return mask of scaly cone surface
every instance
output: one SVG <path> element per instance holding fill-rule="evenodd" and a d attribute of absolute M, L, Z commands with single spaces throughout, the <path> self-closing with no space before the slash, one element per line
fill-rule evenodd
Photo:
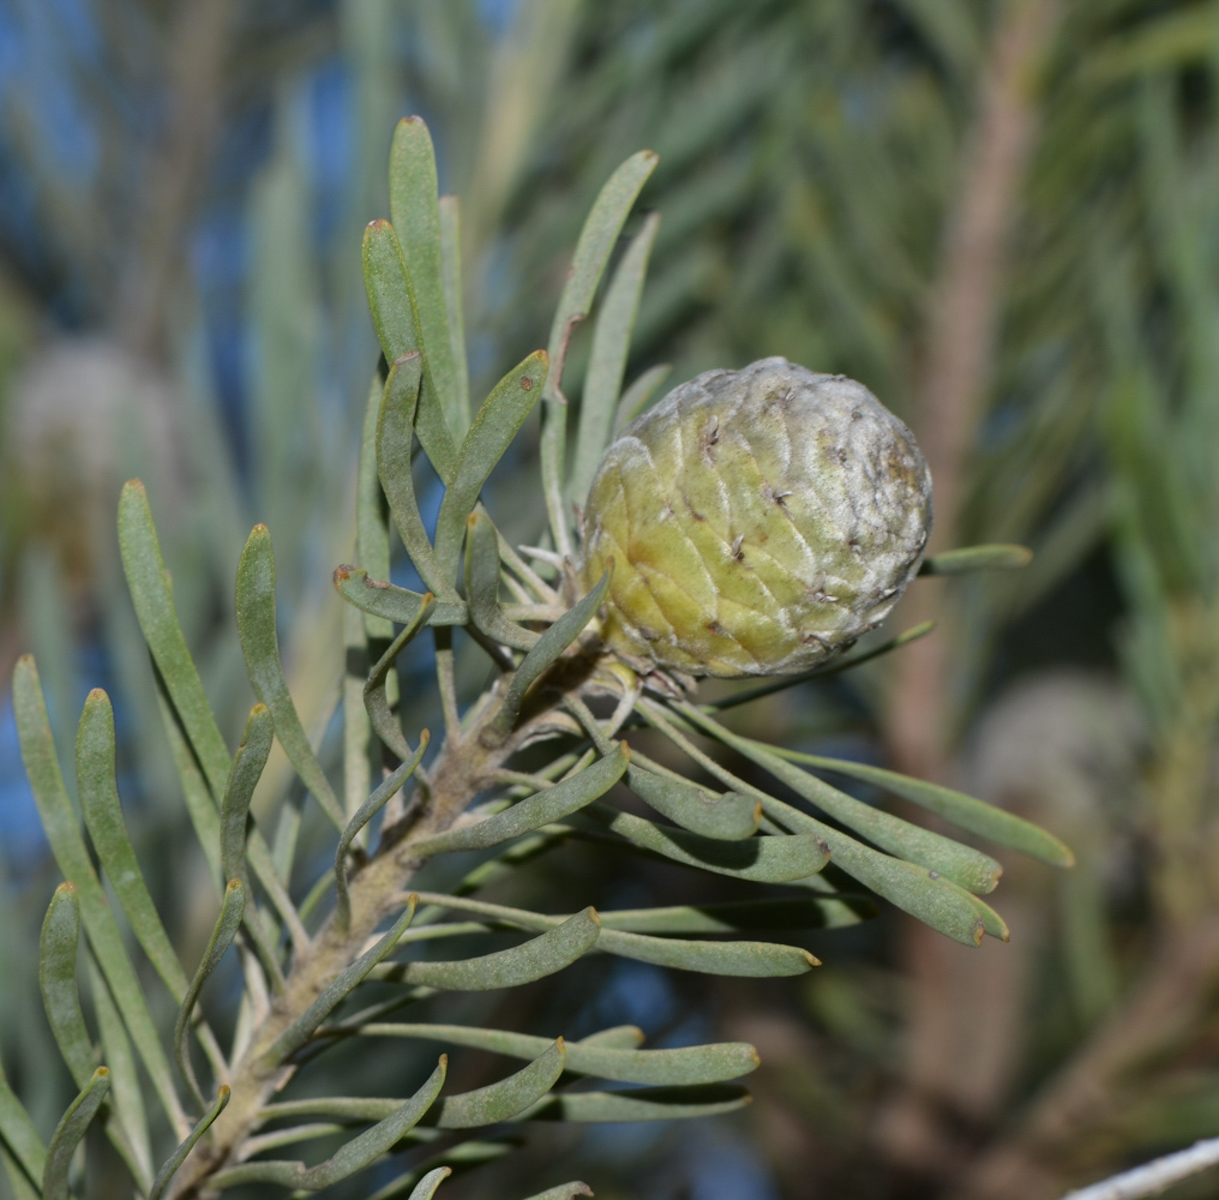
<path fill-rule="evenodd" d="M 608 450 L 591 485 L 585 513 L 582 577 L 585 587 L 599 579 L 610 556 L 616 561 L 602 636 L 625 660 L 645 669 L 655 667 L 723 677 L 796 673 L 825 661 L 884 620 L 919 567 L 932 523 L 931 482 L 926 462 L 909 429 L 857 381 L 814 372 L 774 356 L 737 371 L 711 370 L 680 386 L 624 429 Z"/>

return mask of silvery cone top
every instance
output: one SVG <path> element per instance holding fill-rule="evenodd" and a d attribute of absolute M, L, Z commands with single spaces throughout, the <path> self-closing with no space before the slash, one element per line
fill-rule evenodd
<path fill-rule="evenodd" d="M 929 469 L 909 429 L 856 380 L 814 372 L 776 356 L 737 371 L 711 370 L 682 385 L 625 428 L 608 449 L 592 482 L 585 510 L 581 579 L 587 589 L 600 578 L 610 557 L 615 561 L 602 636 L 624 660 L 640 669 L 669 668 L 690 674 L 732 677 L 797 673 L 825 661 L 884 620 L 919 567 L 933 521 Z"/>

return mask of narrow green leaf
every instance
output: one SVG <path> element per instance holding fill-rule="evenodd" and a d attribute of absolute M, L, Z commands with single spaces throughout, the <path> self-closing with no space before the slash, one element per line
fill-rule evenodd
<path fill-rule="evenodd" d="M 513 674 L 494 725 L 484 732 L 489 738 L 506 740 L 520 714 L 527 692 L 540 676 L 552 666 L 578 637 L 593 618 L 609 586 L 612 570 L 607 570 L 595 586 L 578 602 L 543 633 L 538 642 L 527 654 Z"/>
<path fill-rule="evenodd" d="M 880 853 L 802 812 L 770 797 L 763 801 L 765 814 L 788 828 L 803 828 L 815 833 L 828 844 L 834 864 L 873 891 L 926 924 L 965 945 L 980 945 L 985 929 L 973 896 L 927 868 Z"/>
<path fill-rule="evenodd" d="M 334 868 L 336 885 L 336 922 L 340 929 L 348 929 L 350 922 L 350 900 L 347 879 L 346 859 L 356 836 L 415 772 L 430 742 L 430 731 L 422 730 L 418 750 L 388 776 L 354 815 L 342 833 L 336 851 Z"/>
<path fill-rule="evenodd" d="M 847 926 L 877 916 L 877 906 L 870 897 L 840 894 L 832 897 L 804 897 L 788 899 L 773 899 L 600 912 L 603 928 L 656 935 L 711 933 L 728 933 L 748 929 L 815 929 Z"/>
<path fill-rule="evenodd" d="M 280 656 L 277 631 L 275 558 L 270 533 L 265 524 L 256 524 L 251 532 L 242 553 L 236 577 L 236 614 L 239 637 L 247 670 L 255 695 L 267 707 L 274 722 L 274 731 L 295 770 L 324 811 L 340 829 L 344 823 L 342 808 L 311 746 L 289 691 Z"/>
<path fill-rule="evenodd" d="M 805 877 L 823 869 L 829 859 L 824 843 L 814 835 L 760 836 L 734 841 L 705 837 L 680 828 L 661 825 L 603 805 L 595 805 L 586 810 L 588 815 L 634 845 L 695 868 L 755 882 L 780 883 Z"/>
<path fill-rule="evenodd" d="M 573 1181 L 550 1188 L 525 1199 L 528 1200 L 572 1200 L 576 1197 L 594 1195 L 592 1189 L 585 1183 L 581 1181 Z"/>
<path fill-rule="evenodd" d="M 506 1078 L 479 1089 L 443 1098 L 436 1111 L 437 1125 L 444 1129 L 466 1129 L 490 1125 L 515 1117 L 548 1093 L 562 1074 L 566 1061 L 565 1041 L 560 1037 L 525 1068 Z"/>
<path fill-rule="evenodd" d="M 601 1030 L 582 1039 L 580 1045 L 613 1049 L 633 1050 L 641 1046 L 646 1039 L 644 1032 L 635 1025 L 622 1025 Z"/>
<path fill-rule="evenodd" d="M 221 867 L 226 880 L 244 879 L 248 820 L 251 798 L 269 755 L 274 734 L 274 725 L 270 711 L 260 702 L 251 709 L 239 748 L 233 759 L 221 806 Z"/>
<path fill-rule="evenodd" d="M 119 505 L 119 539 L 123 565 L 140 626 L 172 702 L 215 798 L 222 796 L 229 768 L 229 755 L 183 635 L 174 606 L 169 575 L 164 564 L 145 489 L 139 480 L 131 480 L 123 487 Z"/>
<path fill-rule="evenodd" d="M 446 1165 L 435 1168 L 428 1172 L 412 1190 L 407 1200 L 432 1200 L 440 1184 L 452 1174 L 452 1168 Z"/>
<path fill-rule="evenodd" d="M 566 443 L 566 400 L 561 391 L 563 367 L 572 330 L 589 312 L 598 285 L 627 216 L 640 191 L 658 161 L 654 153 L 644 149 L 626 160 L 603 186 L 583 226 L 552 324 L 548 349 L 552 368 L 544 393 L 546 406 L 541 445 L 543 486 L 555 546 L 562 555 L 572 554 L 570 517 L 565 508 L 563 462 Z"/>
<path fill-rule="evenodd" d="M 983 571 L 1023 569 L 1032 561 L 1033 552 L 1025 546 L 1006 544 L 987 544 L 948 551 L 927 559 L 921 564 L 919 576 L 936 576 L 968 574 Z"/>
<path fill-rule="evenodd" d="M 433 606 L 431 593 L 424 596 L 425 601 L 414 617 L 393 640 L 371 670 L 363 687 L 363 703 L 371 725 L 379 738 L 400 759 L 410 759 L 411 752 L 404 736 L 399 719 L 392 710 L 389 692 L 389 680 L 397 659 L 403 648 L 411 641 L 426 622 Z"/>
<path fill-rule="evenodd" d="M 230 1088 L 226 1085 L 221 1085 L 218 1090 L 217 1098 L 157 1173 L 147 1200 L 160 1200 L 173 1177 L 197 1142 L 208 1129 L 228 1104 L 230 1097 Z"/>
<path fill-rule="evenodd" d="M 75 1150 L 106 1097 L 110 1084 L 108 1068 L 101 1066 L 96 1069 L 80 1093 L 68 1108 L 53 1134 L 48 1147 L 42 1182 L 43 1200 L 68 1200 L 69 1194 L 68 1185 L 71 1162 Z"/>
<path fill-rule="evenodd" d="M 425 122 L 417 116 L 400 119 L 392 139 L 389 168 L 390 218 L 402 250 L 417 309 L 417 322 L 424 353 L 447 426 L 457 441 L 462 438 L 469 423 L 468 408 L 462 406 L 449 319 L 449 303 L 444 283 L 436 162 L 431 138 Z"/>
<path fill-rule="evenodd" d="M 699 1118 L 723 1114 L 740 1109 L 751 1101 L 749 1093 L 740 1086 L 722 1084 L 693 1088 L 645 1088 L 616 1092 L 566 1092 L 548 1097 L 520 1116 L 517 1120 L 541 1120 L 580 1123 L 605 1123 Z"/>
<path fill-rule="evenodd" d="M 371 313 L 386 360 L 390 364 L 421 351 L 415 300 L 412 285 L 394 227 L 387 221 L 375 220 L 365 230 L 363 251 L 364 278 Z M 436 393 L 425 359 L 421 364 L 422 380 L 418 387 L 418 411 L 412 422 L 423 448 L 442 480 L 450 480 L 456 459 L 455 444 Z"/>
<path fill-rule="evenodd" d="M 465 333 L 462 283 L 461 230 L 460 205 L 458 196 L 440 196 L 439 208 L 441 263 L 452 355 L 455 369 L 459 410 L 469 418 L 469 388 Z M 458 427 L 459 436 L 464 434 L 465 428 Z"/>
<path fill-rule="evenodd" d="M 702 730 L 757 764 L 805 799 L 884 850 L 924 866 L 936 874 L 945 876 L 970 891 L 984 894 L 994 890 L 1002 871 L 1000 863 L 981 852 L 859 801 L 785 761 L 767 745 L 736 735 L 684 701 L 674 707 Z"/>
<path fill-rule="evenodd" d="M 546 352 L 539 350 L 530 355 L 505 375 L 493 388 L 480 408 L 461 447 L 452 479 L 444 494 L 436 526 L 435 555 L 445 579 L 450 579 L 456 574 L 467 517 L 473 510 L 483 486 L 538 401 L 545 383 L 549 364 Z"/>
<path fill-rule="evenodd" d="M 374 617 L 400 624 L 410 624 L 415 618 L 424 602 L 424 595 L 398 587 L 386 581 L 371 578 L 364 569 L 343 564 L 335 570 L 333 578 L 336 589 L 343 597 L 362 611 Z M 465 625 L 469 619 L 465 601 L 457 600 L 436 602 L 427 618 L 430 625 Z"/>
<path fill-rule="evenodd" d="M 370 1165 L 411 1130 L 433 1105 L 444 1083 L 448 1060 L 442 1055 L 439 1065 L 417 1092 L 370 1128 L 343 1146 L 330 1158 L 312 1168 L 306 1168 L 303 1162 L 267 1160 L 243 1164 L 218 1173 L 211 1182 L 214 1187 L 226 1187 L 259 1182 L 312 1191 L 326 1188 Z"/>
<path fill-rule="evenodd" d="M 218 896 L 224 884 L 220 864 L 220 825 L 217 805 L 177 716 L 162 680 L 157 679 L 157 698 L 163 726 L 182 788 L 185 806 L 206 861 Z"/>
<path fill-rule="evenodd" d="M 686 1085 L 719 1082 L 736 1078 L 753 1071 L 760 1063 L 754 1048 L 744 1043 L 728 1043 L 657 1050 L 618 1049 L 579 1042 L 566 1042 L 566 1070 L 616 1081 L 646 1084 Z M 460 1045 L 523 1059 L 535 1059 L 551 1047 L 551 1039 L 505 1031 L 440 1024 L 371 1023 L 360 1028 L 360 1035 L 402 1037 Z"/>
<path fill-rule="evenodd" d="M 390 573 L 390 548 L 387 503 L 381 487 L 377 462 L 377 438 L 385 381 L 377 371 L 371 382 L 362 429 L 357 481 L 356 518 L 356 557 L 377 579 L 387 579 Z M 392 629 L 384 618 L 369 616 L 365 621 L 366 635 L 372 639 L 392 637 Z"/>
<path fill-rule="evenodd" d="M 31 1184 L 41 1180 L 45 1166 L 46 1149 L 31 1118 L 12 1090 L 2 1069 L 0 1069 L 0 1142 L 12 1155 L 12 1166 L 26 1175 Z"/>
<path fill-rule="evenodd" d="M 623 257 L 608 288 L 595 324 L 591 354 L 583 391 L 574 460 L 568 490 L 569 499 L 582 505 L 594 475 L 610 439 L 647 266 L 660 221 L 658 213 L 648 215 Z"/>
<path fill-rule="evenodd" d="M 800 753 L 775 748 L 775 753 L 818 769 L 835 772 L 870 783 L 932 811 L 961 828 L 997 843 L 1020 851 L 1054 866 L 1069 867 L 1074 864 L 1074 856 L 1070 849 L 1051 833 L 1016 815 L 955 790 L 870 765 Z"/>
<path fill-rule="evenodd" d="M 628 772 L 628 787 L 655 810 L 689 831 L 711 838 L 726 840 L 739 840 L 752 837 L 757 831 L 761 811 L 760 802 L 754 798 L 737 793 L 716 793 L 682 780 L 673 779 L 632 763 Z"/>
<path fill-rule="evenodd" d="M 675 939 L 650 937 L 601 928 L 596 944 L 598 950 L 646 962 L 706 973 L 763 976 L 801 974 L 819 963 L 815 958 L 802 949 L 770 943 L 679 941 Z M 474 899 L 421 891 L 422 902 L 449 909 L 477 914 L 491 920 L 528 929 L 549 930 L 552 935 L 576 919 L 540 914 Z M 408 973 L 405 982 L 430 982 L 425 979 L 417 980 Z M 409 964 L 406 972 L 424 964 Z"/>
<path fill-rule="evenodd" d="M 656 937 L 604 928 L 597 947 L 605 952 L 670 968 L 723 976 L 752 977 L 777 977 L 803 974 L 821 963 L 805 949 L 776 943 L 749 941 L 719 942 Z"/>
<path fill-rule="evenodd" d="M 627 768 L 630 754 L 624 742 L 619 744 L 612 754 L 600 759 L 584 770 L 515 804 L 502 812 L 472 823 L 458 826 L 414 844 L 411 853 L 426 856 L 442 852 L 487 848 L 517 837 L 570 815 L 604 794 L 617 783 Z"/>
<path fill-rule="evenodd" d="M 103 1059 L 111 1071 L 110 1113 L 107 1122 L 107 1133 L 124 1159 L 141 1189 L 147 1191 L 153 1179 L 151 1146 L 146 1115 L 134 1052 L 108 988 L 98 967 L 90 956 L 88 963 L 91 993 L 94 1002 Z"/>
<path fill-rule="evenodd" d="M 469 608 L 470 620 L 477 629 L 499 644 L 527 652 L 537 644 L 540 634 L 509 621 L 504 615 L 499 603 L 499 591 L 501 567 L 497 532 L 492 522 L 483 512 L 473 512 L 467 520 L 465 576 L 465 587 Z"/>
<path fill-rule="evenodd" d="M 245 904 L 245 888 L 240 878 L 229 879 L 218 915 L 202 959 L 188 988 L 178 1013 L 174 1034 L 175 1055 L 180 1072 L 202 1110 L 206 1107 L 190 1059 L 187 1035 L 194 1009 L 203 986 L 230 947 L 242 920 Z"/>
<path fill-rule="evenodd" d="M 97 1057 L 81 1011 L 76 973 L 80 925 L 80 913 L 76 890 L 71 883 L 62 883 L 56 890 L 43 923 L 40 942 L 39 978 L 45 1010 L 52 1033 L 77 1087 L 85 1088 L 97 1065 Z"/>
<path fill-rule="evenodd" d="M 403 911 L 393 925 L 373 947 L 330 981 L 306 1011 L 289 1025 L 264 1054 L 263 1059 L 267 1066 L 279 1065 L 306 1042 L 329 1013 L 341 1003 L 368 974 L 371 969 L 391 952 L 402 934 L 410 924 L 416 909 L 417 898 L 412 894 Z"/>
<path fill-rule="evenodd" d="M 655 393 L 672 371 L 671 364 L 658 364 L 643 372 L 630 386 L 622 396 L 614 422 L 614 431 L 615 435 L 619 432 L 646 408 Z"/>
<path fill-rule="evenodd" d="M 600 926 L 596 911 L 590 907 L 565 920 L 543 926 L 547 932 L 518 946 L 479 957 L 455 961 L 423 961 L 407 963 L 402 969 L 403 982 L 459 991 L 482 991 L 514 987 L 552 975 L 568 966 L 589 951 L 598 940 Z"/>
<path fill-rule="evenodd" d="M 170 1070 L 140 985 L 126 953 L 122 938 L 94 870 L 62 779 L 35 665 L 28 655 L 19 660 L 14 671 L 13 704 L 23 760 L 47 838 L 59 868 L 76 891 L 82 919 L 91 945 L 150 1077 L 174 1127 L 185 1127 L 185 1116 L 173 1085 Z"/>
<path fill-rule="evenodd" d="M 149 894 L 125 824 L 115 779 L 115 739 L 113 714 L 109 698 L 102 689 L 95 689 L 88 695 L 79 724 L 76 747 L 77 780 L 84 820 L 99 859 L 140 944 L 177 1003 L 181 1001 L 188 981 Z"/>
<path fill-rule="evenodd" d="M 379 477 L 399 534 L 412 562 L 431 591 L 445 600 L 456 599 L 450 572 L 445 571 L 436 557 L 422 520 L 415 494 L 412 470 L 412 444 L 417 421 L 422 362 L 416 353 L 393 361 L 385 386 L 377 433 L 377 457 Z"/>

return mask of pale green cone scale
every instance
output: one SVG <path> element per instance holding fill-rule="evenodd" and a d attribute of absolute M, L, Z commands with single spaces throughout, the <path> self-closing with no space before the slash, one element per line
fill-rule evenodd
<path fill-rule="evenodd" d="M 586 506 L 582 575 L 586 587 L 600 578 L 610 557 L 615 561 L 602 636 L 629 662 L 723 677 L 796 673 L 823 662 L 883 620 L 918 569 L 932 524 L 931 481 L 926 463 L 909 430 L 862 385 L 842 376 L 822 375 L 774 356 L 737 371 L 712 370 L 679 387 L 623 430 L 607 451 L 592 482 Z"/>

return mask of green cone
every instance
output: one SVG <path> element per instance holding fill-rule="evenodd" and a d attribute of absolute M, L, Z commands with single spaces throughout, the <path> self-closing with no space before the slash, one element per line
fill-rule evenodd
<path fill-rule="evenodd" d="M 593 480 L 586 507 L 582 576 L 586 588 L 602 576 L 608 557 L 616 560 L 603 636 L 622 658 L 643 670 L 656 666 L 724 677 L 794 673 L 816 666 L 883 621 L 918 568 L 932 524 L 931 475 L 910 431 L 862 385 L 845 377 L 822 375 L 774 356 L 737 371 L 712 370 L 679 387 L 625 429 L 608 449 Z"/>

